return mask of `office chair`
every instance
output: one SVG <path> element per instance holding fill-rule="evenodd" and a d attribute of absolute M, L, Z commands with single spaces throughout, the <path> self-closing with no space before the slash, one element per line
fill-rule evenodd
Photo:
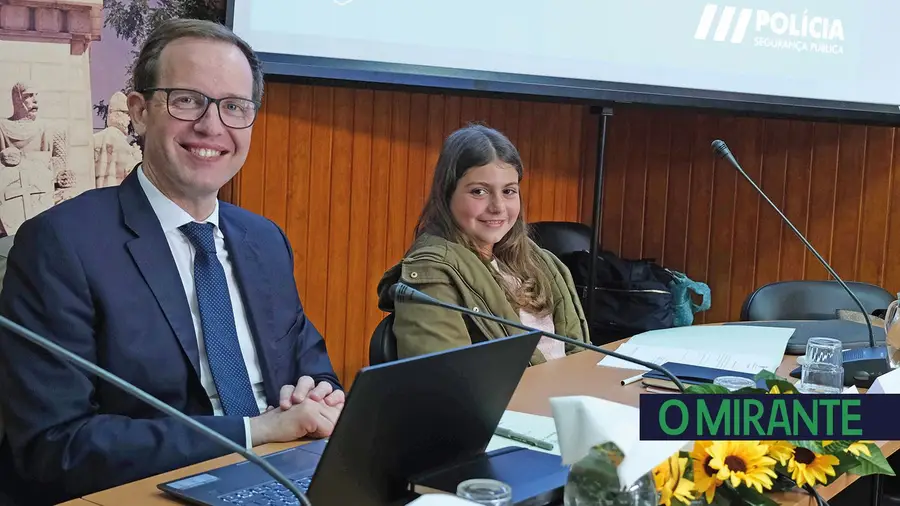
<path fill-rule="evenodd" d="M 860 310 L 837 281 L 809 280 L 811 281 L 786 281 L 767 284 L 753 291 L 743 304 L 740 317 L 742 321 L 801 320 L 825 320 L 838 318 L 837 311 L 844 309 L 857 312 Z M 891 302 L 895 300 L 895 296 L 878 286 L 860 282 L 847 282 L 848 286 L 861 301 L 868 315 L 879 309 L 886 309 Z"/>
<path fill-rule="evenodd" d="M 393 313 L 389 313 L 378 325 L 374 331 L 370 341 L 369 358 L 369 365 L 377 365 L 397 360 L 398 358 L 396 337 L 392 330 L 394 318 Z"/>
<path fill-rule="evenodd" d="M 591 228 L 583 223 L 547 221 L 545 222 L 538 222 L 530 224 L 531 236 L 537 245 L 549 251 L 560 258 L 569 253 L 580 251 L 590 251 L 592 232 Z"/>

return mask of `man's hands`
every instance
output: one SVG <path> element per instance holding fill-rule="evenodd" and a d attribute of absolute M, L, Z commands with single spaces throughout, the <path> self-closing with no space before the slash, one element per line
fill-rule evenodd
<path fill-rule="evenodd" d="M 270 407 L 262 415 L 250 419 L 252 445 L 256 446 L 271 442 L 284 442 L 306 437 L 322 438 L 330 436 L 342 411 L 345 399 L 344 391 L 334 390 L 331 384 L 323 381 L 316 385 L 311 377 L 305 376 L 300 378 L 296 385 L 286 385 L 281 388 L 279 407 Z"/>
<path fill-rule="evenodd" d="M 345 399 L 345 395 L 343 391 L 339 390 L 335 391 L 330 383 L 323 381 L 316 385 L 313 379 L 308 376 L 303 376 L 298 381 L 296 386 L 288 385 L 283 386 L 280 391 L 280 407 L 283 409 L 288 409 L 293 405 L 302 403 L 307 399 L 317 402 L 323 402 L 327 405 L 333 407 L 343 406 Z"/>
<path fill-rule="evenodd" d="M 321 403 L 309 401 L 292 406 L 286 410 L 279 408 L 273 408 L 258 416 L 250 419 L 251 441 L 252 447 L 272 442 L 284 442 L 291 441 L 305 437 L 322 438 L 330 436 L 340 415 L 340 409 L 336 407 L 331 407 Z"/>

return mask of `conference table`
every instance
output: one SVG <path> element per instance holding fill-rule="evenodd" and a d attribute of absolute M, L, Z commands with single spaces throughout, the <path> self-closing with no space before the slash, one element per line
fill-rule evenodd
<path fill-rule="evenodd" d="M 597 366 L 602 357 L 600 353 L 584 351 L 566 357 L 528 368 L 523 376 L 508 406 L 509 410 L 548 416 L 552 416 L 549 399 L 553 397 L 580 395 L 592 396 L 638 407 L 640 395 L 657 395 L 648 392 L 637 382 L 622 387 L 621 381 L 636 374 L 633 370 Z M 239 455 L 232 454 L 82 497 L 84 502 L 69 502 L 73 506 L 119 506 L 125 504 L 132 506 L 174 506 L 180 504 L 156 489 L 158 484 L 243 460 Z M 771 495 L 779 504 L 793 506 L 815 506 L 815 501 L 805 492 L 799 490 Z M 857 478 L 845 475 L 826 487 L 819 487 L 819 492 L 827 501 L 853 483 Z M 254 448 L 258 454 L 264 455 L 305 443 L 301 442 L 269 444 Z M 792 369 L 796 367 L 796 357 L 786 355 L 777 371 L 780 376 L 787 377 Z M 877 442 L 886 456 L 900 449 L 900 441 Z M 622 340 L 603 346 L 608 349 L 614 349 L 628 340 Z"/>

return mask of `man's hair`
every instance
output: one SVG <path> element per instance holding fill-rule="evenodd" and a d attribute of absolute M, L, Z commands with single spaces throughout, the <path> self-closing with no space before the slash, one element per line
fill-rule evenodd
<path fill-rule="evenodd" d="M 263 93 L 263 74 L 260 60 L 248 43 L 238 36 L 225 26 L 214 22 L 205 20 L 176 18 L 164 22 L 151 33 L 142 47 L 134 67 L 132 79 L 133 90 L 140 92 L 157 86 L 159 77 L 161 56 L 163 51 L 168 44 L 181 38 L 195 38 L 220 41 L 233 44 L 241 50 L 247 59 L 253 75 L 253 100 L 260 101 Z"/>

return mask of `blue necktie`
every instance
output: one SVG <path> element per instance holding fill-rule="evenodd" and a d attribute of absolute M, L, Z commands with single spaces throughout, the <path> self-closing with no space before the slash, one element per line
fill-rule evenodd
<path fill-rule="evenodd" d="M 195 247 L 194 266 L 194 279 L 205 346 L 210 370 L 225 414 L 236 416 L 255 416 L 260 415 L 239 344 L 231 301 L 223 267 L 217 258 L 212 223 L 202 223 L 192 222 L 178 227 Z"/>

